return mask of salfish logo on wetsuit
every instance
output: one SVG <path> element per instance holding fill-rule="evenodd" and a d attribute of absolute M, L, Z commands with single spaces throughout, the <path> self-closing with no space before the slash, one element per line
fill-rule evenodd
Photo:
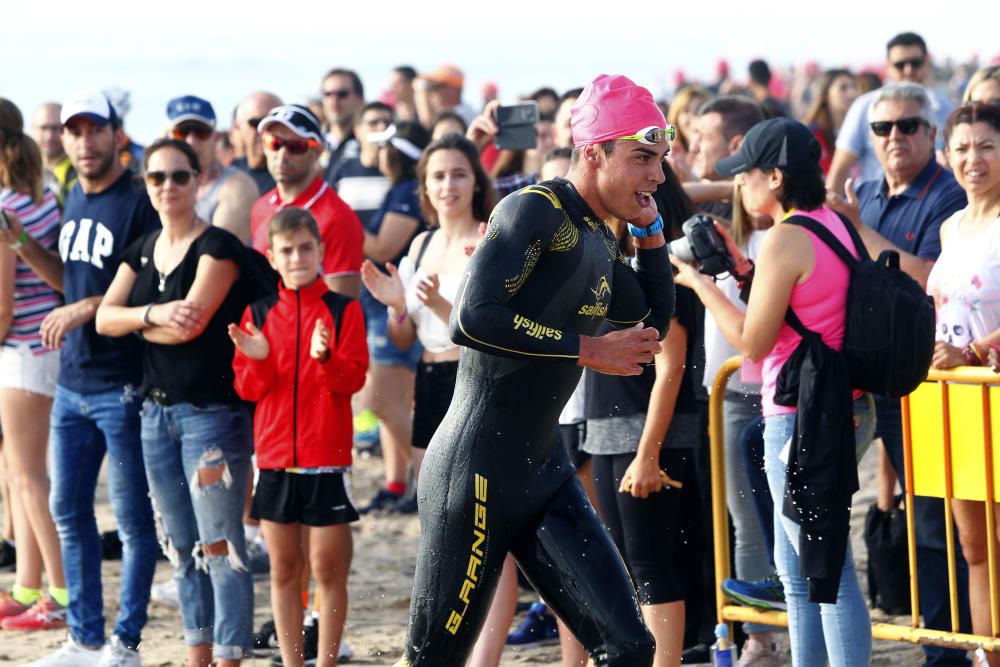
<path fill-rule="evenodd" d="M 602 275 L 597 284 L 597 287 L 590 290 L 594 294 L 596 302 L 592 305 L 585 305 L 580 307 L 577 314 L 593 317 L 603 317 L 607 314 L 610 298 L 612 291 L 606 275 Z"/>

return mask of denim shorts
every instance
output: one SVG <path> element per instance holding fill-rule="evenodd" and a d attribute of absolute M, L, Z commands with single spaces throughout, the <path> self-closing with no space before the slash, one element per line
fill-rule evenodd
<path fill-rule="evenodd" d="M 28 348 L 5 346 L 0 348 L 0 388 L 10 388 L 19 389 L 49 397 L 54 397 L 59 369 L 59 352 L 55 350 L 44 350 L 38 355 Z"/>
<path fill-rule="evenodd" d="M 367 341 L 371 363 L 404 367 L 410 370 L 415 370 L 422 357 L 423 349 L 418 340 L 408 349 L 404 350 L 397 347 L 390 338 L 388 332 L 388 317 L 387 308 L 369 295 L 362 294 L 361 301 L 366 321 Z"/>

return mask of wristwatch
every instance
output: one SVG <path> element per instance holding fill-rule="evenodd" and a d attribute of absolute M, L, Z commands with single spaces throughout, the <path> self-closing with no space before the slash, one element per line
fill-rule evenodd
<path fill-rule="evenodd" d="M 664 227 L 662 216 L 658 215 L 656 219 L 649 225 L 645 227 L 641 227 L 635 226 L 630 223 L 627 224 L 630 235 L 637 238 L 647 238 L 663 231 Z"/>

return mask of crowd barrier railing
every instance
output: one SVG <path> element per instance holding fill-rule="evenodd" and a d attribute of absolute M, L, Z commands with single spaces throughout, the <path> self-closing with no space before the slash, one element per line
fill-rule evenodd
<path fill-rule="evenodd" d="M 926 380 L 916 391 L 901 400 L 905 472 L 907 481 L 906 506 L 912 508 L 915 495 L 944 498 L 951 622 L 951 632 L 920 627 L 914 512 L 906 512 L 911 606 L 914 611 L 909 625 L 872 622 L 872 636 L 879 639 L 970 650 L 1000 651 L 1000 602 L 996 593 L 998 576 L 996 539 L 993 508 L 998 496 L 996 482 L 1000 477 L 1000 453 L 994 454 L 994 442 L 1000 442 L 1000 419 L 994 424 L 992 414 L 1000 414 L 1000 375 L 987 368 L 965 367 L 947 371 L 930 371 Z M 740 367 L 740 357 L 733 357 L 726 362 L 715 377 L 709 407 L 710 453 L 717 617 L 719 623 L 749 622 L 788 627 L 787 612 L 761 610 L 732 603 L 722 591 L 721 582 L 731 575 L 729 517 L 726 503 L 723 401 L 728 380 Z M 984 501 L 986 506 L 984 529 L 987 535 L 988 567 L 990 589 L 991 637 L 960 632 L 952 503 L 954 499 Z"/>

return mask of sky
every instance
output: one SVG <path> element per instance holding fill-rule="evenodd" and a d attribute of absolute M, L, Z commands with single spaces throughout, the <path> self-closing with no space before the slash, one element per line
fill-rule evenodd
<path fill-rule="evenodd" d="M 353 2 L 342 0 L 276 2 L 203 0 L 136 1 L 4 0 L 4 26 L 0 48 L 9 60 L 0 72 L 0 94 L 18 104 L 27 117 L 42 101 L 59 100 L 82 89 L 117 87 L 131 92 L 131 106 L 125 128 L 143 144 L 161 132 L 167 100 L 180 94 L 197 94 L 211 101 L 223 125 L 237 102 L 250 90 L 269 89 L 289 102 L 301 102 L 317 92 L 323 72 L 334 66 L 352 67 L 363 77 L 368 98 L 375 98 L 387 86 L 390 69 L 405 63 L 425 71 L 450 61 L 466 71 L 466 101 L 477 104 L 482 83 L 495 80 L 504 104 L 545 84 L 561 91 L 585 83 L 600 73 L 624 73 L 662 97 L 669 93 L 678 68 L 692 78 L 710 79 L 718 58 L 727 58 L 736 77 L 741 79 L 750 60 L 761 56 L 777 68 L 812 60 L 825 67 L 874 65 L 884 60 L 884 43 L 895 33 L 911 29 L 923 35 L 934 58 L 964 60 L 977 53 L 984 62 L 1000 53 L 1000 3 L 980 1 L 973 21 L 969 4 L 955 2 L 956 16 L 942 10 L 949 5 L 912 0 L 904 4 L 861 0 L 827 2 L 778 0 L 653 3 L 634 0 L 460 2 L 455 0 Z"/>

